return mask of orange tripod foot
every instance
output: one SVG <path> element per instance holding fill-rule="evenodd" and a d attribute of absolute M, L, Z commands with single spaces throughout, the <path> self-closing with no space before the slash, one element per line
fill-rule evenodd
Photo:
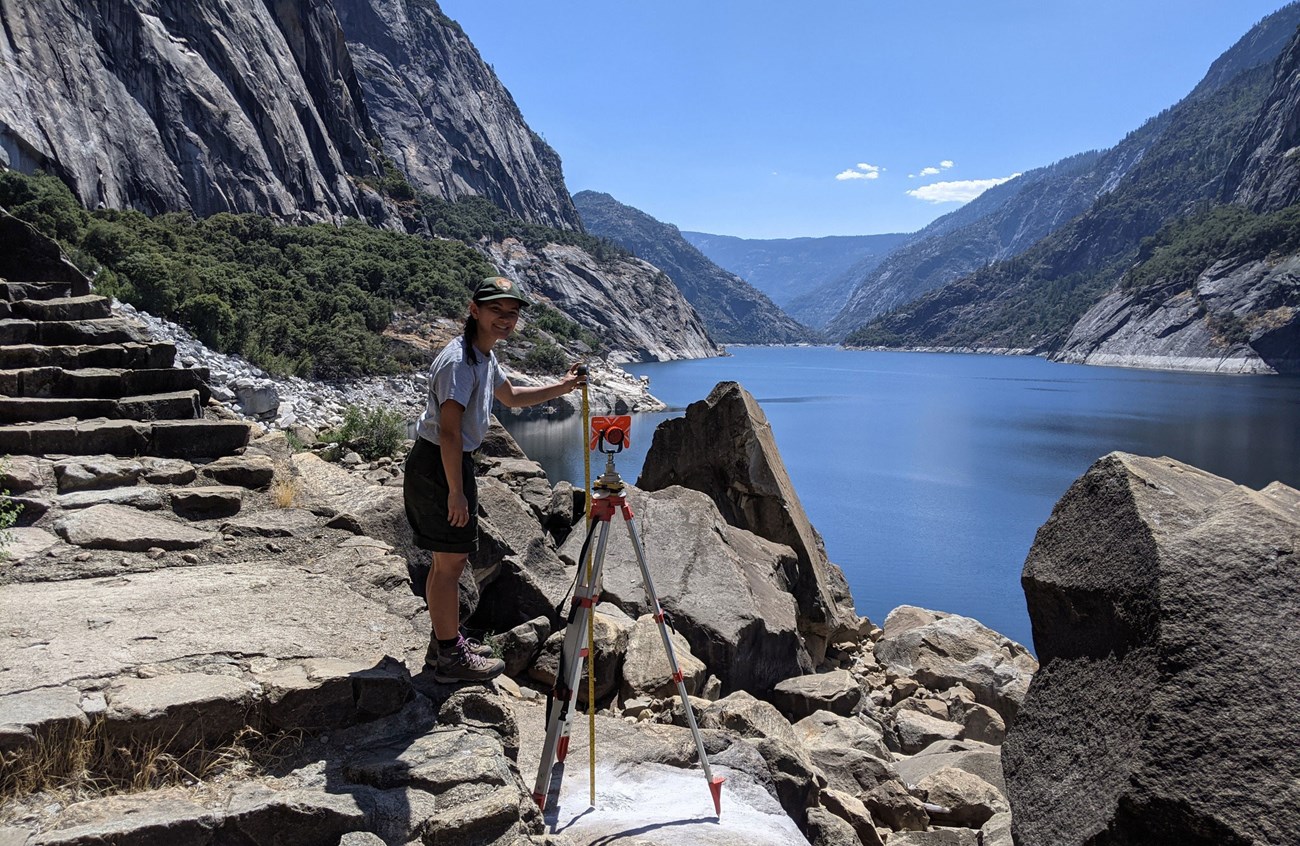
<path fill-rule="evenodd" d="M 725 778 L 720 776 L 711 779 L 709 785 L 715 807 L 716 816 L 720 817 L 721 811 L 720 805 L 721 801 L 721 790 Z"/>

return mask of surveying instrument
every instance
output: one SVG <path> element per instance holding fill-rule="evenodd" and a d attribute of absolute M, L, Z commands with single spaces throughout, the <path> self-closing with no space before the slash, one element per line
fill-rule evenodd
<path fill-rule="evenodd" d="M 606 468 L 588 497 L 588 531 L 578 561 L 578 573 L 568 615 L 559 666 L 547 703 L 547 731 L 532 797 L 544 811 L 555 762 L 564 763 L 568 751 L 570 719 L 576 704 L 584 657 L 588 662 L 588 685 L 591 805 L 595 806 L 595 765 L 594 610 L 600 599 L 601 576 L 610 527 L 615 511 L 621 514 L 625 524 L 676 686 L 718 817 L 720 812 L 722 777 L 714 777 L 669 634 L 630 506 L 626 500 L 624 483 L 615 468 L 614 456 L 630 443 L 630 415 L 592 418 L 587 453 L 587 476 L 590 480 L 590 453 L 596 451 L 606 455 Z M 584 425 L 587 417 L 587 394 L 583 385 L 583 409 Z M 590 553 L 593 536 L 596 540 L 594 556 Z"/>

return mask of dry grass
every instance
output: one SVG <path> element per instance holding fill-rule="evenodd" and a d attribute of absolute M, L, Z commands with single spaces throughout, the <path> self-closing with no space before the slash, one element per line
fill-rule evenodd
<path fill-rule="evenodd" d="M 275 764 L 302 745 L 303 733 L 292 732 L 269 737 L 248 726 L 228 743 L 212 749 L 197 745 L 179 754 L 171 751 L 173 737 L 125 745 L 111 738 L 100 721 L 87 728 L 81 726 L 51 734 L 30 747 L 5 757 L 0 763 L 0 825 L 10 816 L 10 811 L 25 798 L 38 793 L 68 803 L 107 796 L 146 791 L 173 786 L 193 786 L 223 776 L 254 775 Z"/>
<path fill-rule="evenodd" d="M 297 477 L 277 474 L 270 488 L 270 498 L 274 507 L 282 509 L 293 507 L 301 494 L 301 486 Z"/>

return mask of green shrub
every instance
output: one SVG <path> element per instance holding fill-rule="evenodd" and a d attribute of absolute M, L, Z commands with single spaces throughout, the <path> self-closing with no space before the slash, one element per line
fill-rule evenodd
<path fill-rule="evenodd" d="M 221 352 L 240 354 L 272 374 L 327 378 L 394 372 L 397 365 L 379 336 L 395 311 L 453 317 L 461 315 L 472 284 L 492 272 L 488 262 L 464 244 L 381 230 L 360 222 L 293 226 L 259 215 L 221 213 L 200 221 L 184 214 L 165 214 L 150 218 L 136 211 L 105 210 L 87 214 L 62 182 L 46 174 L 32 176 L 0 171 L 0 204 L 58 240 L 84 271 L 95 273 L 96 291 L 180 323 Z M 384 181 L 391 193 L 401 194 L 400 173 L 388 163 Z"/>
<path fill-rule="evenodd" d="M 11 529 L 15 523 L 22 509 L 21 505 L 12 500 L 7 489 L 0 489 L 0 561 L 6 560 L 9 554 L 8 549 L 13 540 Z M 0 473 L 3 473 L 7 465 L 7 459 L 0 458 Z"/>
<path fill-rule="evenodd" d="M 449 201 L 425 195 L 422 199 L 422 209 L 429 228 L 436 235 L 471 243 L 485 238 L 496 241 L 509 237 L 516 238 L 532 249 L 539 249 L 550 242 L 580 247 L 602 263 L 630 257 L 631 253 L 611 241 L 576 230 L 566 230 L 527 222 L 514 218 L 486 198 L 468 195 Z"/>
<path fill-rule="evenodd" d="M 385 456 L 392 456 L 406 437 L 406 419 L 402 412 L 395 409 L 379 407 L 368 409 L 357 406 L 350 406 L 345 410 L 343 424 L 338 433 L 338 442 L 352 449 L 369 461 Z"/>
<path fill-rule="evenodd" d="M 536 344 L 525 356 L 522 362 L 523 369 L 531 373 L 540 373 L 554 375 L 563 374 L 569 366 L 568 358 L 560 348 L 553 344 L 542 340 Z"/>

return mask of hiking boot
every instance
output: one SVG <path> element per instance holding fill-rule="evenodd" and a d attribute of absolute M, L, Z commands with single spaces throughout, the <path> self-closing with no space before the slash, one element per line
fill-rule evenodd
<path fill-rule="evenodd" d="M 471 651 L 463 641 L 454 649 L 438 655 L 432 669 L 434 680 L 444 683 L 487 681 L 501 674 L 505 668 L 505 663 L 500 659 L 483 657 Z"/>
<path fill-rule="evenodd" d="M 471 653 L 484 658 L 492 658 L 494 653 L 491 647 L 473 638 L 468 638 L 459 634 L 457 648 L 461 648 L 462 643 Z M 435 670 L 439 653 L 439 646 L 436 638 L 431 634 L 430 641 L 426 654 L 424 662 L 426 669 Z"/>

